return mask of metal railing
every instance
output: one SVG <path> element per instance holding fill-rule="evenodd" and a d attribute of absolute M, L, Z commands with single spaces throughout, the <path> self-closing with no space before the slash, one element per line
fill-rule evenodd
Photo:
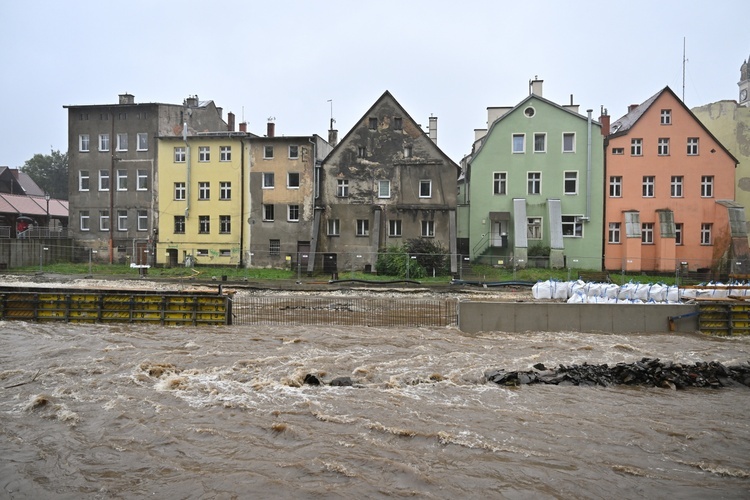
<path fill-rule="evenodd" d="M 36 239 L 47 238 L 45 239 L 53 238 L 57 239 L 68 238 L 69 236 L 67 227 L 53 226 L 35 226 L 29 226 L 26 230 L 19 232 L 15 232 L 11 226 L 0 226 L 0 238 L 13 238 L 22 239 L 27 238 Z"/>

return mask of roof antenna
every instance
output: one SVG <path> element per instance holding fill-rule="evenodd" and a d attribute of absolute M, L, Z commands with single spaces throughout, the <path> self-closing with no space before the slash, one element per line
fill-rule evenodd
<path fill-rule="evenodd" d="M 685 37 L 683 37 L 683 55 L 682 76 L 682 100 L 684 104 L 685 102 L 685 69 L 687 60 L 686 57 L 686 52 L 685 47 L 686 43 L 685 41 Z"/>
<path fill-rule="evenodd" d="M 330 103 L 331 103 L 330 106 L 330 129 L 333 130 L 333 125 L 335 122 L 334 118 L 333 117 L 333 101 L 334 100 L 330 99 L 326 101 Z"/>

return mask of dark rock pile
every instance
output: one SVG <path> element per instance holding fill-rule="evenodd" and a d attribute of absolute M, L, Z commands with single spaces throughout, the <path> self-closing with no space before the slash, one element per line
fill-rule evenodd
<path fill-rule="evenodd" d="M 556 369 L 548 369 L 541 363 L 534 365 L 534 371 L 515 371 L 493 370 L 485 373 L 486 380 L 500 385 L 511 386 L 530 384 L 581 385 L 585 386 L 638 385 L 677 389 L 692 387 L 704 387 L 719 388 L 740 384 L 750 387 L 750 361 L 736 366 L 725 366 L 719 362 L 700 362 L 690 365 L 648 358 L 631 363 L 619 363 L 613 366 L 584 364 L 567 366 L 561 365 Z"/>

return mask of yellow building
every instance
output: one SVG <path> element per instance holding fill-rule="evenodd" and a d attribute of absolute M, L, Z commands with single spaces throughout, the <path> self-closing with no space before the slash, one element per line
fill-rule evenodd
<path fill-rule="evenodd" d="M 157 264 L 169 266 L 186 265 L 244 266 L 242 244 L 245 225 L 243 194 L 245 162 L 243 140 L 253 135 L 243 132 L 219 132 L 193 135 L 186 137 L 161 137 L 158 141 L 159 172 L 158 187 L 159 208 L 158 237 L 155 260 Z"/>

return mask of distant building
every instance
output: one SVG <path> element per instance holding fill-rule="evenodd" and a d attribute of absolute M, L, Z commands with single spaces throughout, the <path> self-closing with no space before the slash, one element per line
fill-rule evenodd
<path fill-rule="evenodd" d="M 734 176 L 737 160 L 686 106 L 668 86 L 639 105 L 631 105 L 627 114 L 612 123 L 607 141 L 606 160 L 607 189 L 606 206 L 607 240 L 605 246 L 605 266 L 609 270 L 673 272 L 683 265 L 691 270 L 712 269 L 717 271 L 740 272 L 747 268 L 748 249 L 744 207 L 735 202 Z"/>
<path fill-rule="evenodd" d="M 160 136 L 181 136 L 186 125 L 189 135 L 207 131 L 227 131 L 227 124 L 222 118 L 222 109 L 216 107 L 213 101 L 199 101 L 196 95 L 187 98 L 182 105 L 155 103 L 136 103 L 133 94 L 121 94 L 117 104 L 87 105 L 65 105 L 68 112 L 69 196 L 71 218 L 70 235 L 79 245 L 93 249 L 99 249 L 99 258 L 108 257 L 110 262 L 152 263 L 160 203 L 158 197 L 158 161 L 155 139 Z"/>
<path fill-rule="evenodd" d="M 46 194 L 27 174 L 20 170 L 3 166 L 0 170 L 0 238 L 47 237 L 67 237 L 65 229 L 68 224 L 68 201 L 52 198 L 48 199 Z"/>

